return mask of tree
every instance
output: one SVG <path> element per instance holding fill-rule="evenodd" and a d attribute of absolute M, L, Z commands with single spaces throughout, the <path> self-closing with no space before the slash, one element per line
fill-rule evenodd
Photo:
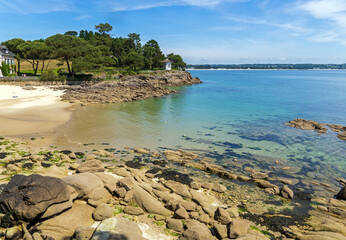
<path fill-rule="evenodd" d="M 64 35 L 74 36 L 78 36 L 78 32 L 74 31 L 67 31 L 67 33 L 66 31 Z"/>
<path fill-rule="evenodd" d="M 144 59 L 143 55 L 133 50 L 131 50 L 127 56 L 125 62 L 126 65 L 134 70 L 136 70 L 138 68 L 142 68 L 144 65 Z"/>
<path fill-rule="evenodd" d="M 128 40 L 127 38 L 128 45 L 130 49 L 133 49 L 139 53 L 140 53 L 141 49 L 141 41 L 140 34 L 134 33 L 130 33 L 132 34 L 128 34 Z"/>
<path fill-rule="evenodd" d="M 145 63 L 146 67 L 153 69 L 156 67 L 160 67 L 164 58 L 164 56 L 162 53 L 158 43 L 154 40 L 149 40 L 143 47 L 143 54 L 145 58 Z"/>
<path fill-rule="evenodd" d="M 46 43 L 40 40 L 36 40 L 38 41 L 27 41 L 20 45 L 19 46 L 20 51 L 22 52 L 23 58 L 24 58 L 31 63 L 34 74 L 35 76 L 37 73 L 40 59 L 42 62 L 42 71 L 44 68 L 44 62 L 45 60 L 50 58 L 51 51 L 49 47 L 46 44 Z"/>
<path fill-rule="evenodd" d="M 57 34 L 46 39 L 47 45 L 51 47 L 53 54 L 55 58 L 60 58 L 67 63 L 68 71 L 71 75 L 78 71 L 93 69 L 100 67 L 102 63 L 103 58 L 100 50 L 89 43 L 85 40 L 77 37 L 66 35 Z"/>
<path fill-rule="evenodd" d="M 173 53 L 170 54 L 167 55 L 168 60 L 169 58 L 172 62 L 173 60 L 172 67 L 175 69 L 185 69 L 187 65 L 183 60 L 181 56 L 180 55 L 176 55 Z"/>
<path fill-rule="evenodd" d="M 20 45 L 26 42 L 22 39 L 18 38 L 13 38 L 15 39 L 12 39 L 2 43 L 2 45 L 5 45 L 9 50 L 15 54 L 16 54 L 16 58 L 18 65 L 18 73 L 20 73 L 20 65 L 22 56 L 22 52 L 19 49 L 19 45 Z"/>
<path fill-rule="evenodd" d="M 103 35 L 104 35 L 109 32 L 112 31 L 113 27 L 108 23 L 100 23 L 100 24 L 95 26 L 95 29 L 98 30 L 99 33 Z"/>

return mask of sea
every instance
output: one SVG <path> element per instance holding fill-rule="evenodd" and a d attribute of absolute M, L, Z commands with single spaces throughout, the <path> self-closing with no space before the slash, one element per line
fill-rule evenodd
<path fill-rule="evenodd" d="M 181 149 L 203 152 L 221 165 L 235 159 L 245 159 L 259 164 L 278 162 L 297 170 L 296 174 L 314 174 L 327 175 L 326 179 L 333 179 L 337 177 L 346 177 L 346 142 L 337 138 L 337 133 L 330 130 L 325 134 L 320 134 L 315 131 L 299 130 L 283 124 L 298 117 L 325 123 L 346 125 L 346 71 L 340 70 L 189 70 L 193 77 L 198 77 L 204 82 L 198 85 L 175 87 L 178 93 L 159 98 L 125 103 L 86 106 L 74 111 L 72 119 L 61 129 L 70 141 L 82 144 L 93 144 L 97 146 L 111 146 L 116 148 L 133 147 L 148 148 L 152 150 Z"/>

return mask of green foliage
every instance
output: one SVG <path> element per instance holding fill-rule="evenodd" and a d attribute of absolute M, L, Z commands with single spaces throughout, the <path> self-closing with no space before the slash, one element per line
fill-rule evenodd
<path fill-rule="evenodd" d="M 58 75 L 53 71 L 55 70 L 49 69 L 51 70 L 47 70 L 43 72 L 42 73 L 40 77 L 40 81 L 64 81 L 67 79 L 64 76 Z"/>
<path fill-rule="evenodd" d="M 67 31 L 67 33 L 66 31 L 64 35 L 74 36 L 77 37 L 78 36 L 78 32 L 74 31 Z"/>
<path fill-rule="evenodd" d="M 156 68 L 161 67 L 164 56 L 162 53 L 158 43 L 154 40 L 149 40 L 143 47 L 143 53 L 145 60 L 145 66 L 152 69 Z"/>
<path fill-rule="evenodd" d="M 2 62 L 1 65 L 1 69 L 0 69 L 2 73 L 3 76 L 10 76 L 10 65 L 5 63 L 6 62 Z"/>
<path fill-rule="evenodd" d="M 108 23 L 103 23 L 105 24 L 100 23 L 100 24 L 95 26 L 95 29 L 98 30 L 99 33 L 104 34 L 108 33 L 108 32 L 112 31 L 113 27 Z"/>
<path fill-rule="evenodd" d="M 136 52 L 133 50 L 132 49 L 126 57 L 125 62 L 126 65 L 134 70 L 135 70 L 144 66 L 144 57 L 140 53 Z"/>
<path fill-rule="evenodd" d="M 177 55 L 173 53 L 170 54 L 167 55 L 168 60 L 169 58 L 172 62 L 173 60 L 172 67 L 175 69 L 185 69 L 187 65 L 183 60 L 181 56 L 179 55 Z"/>
<path fill-rule="evenodd" d="M 115 215 L 119 214 L 123 212 L 123 209 L 122 208 L 117 206 L 117 207 L 114 208 L 114 215 Z"/>

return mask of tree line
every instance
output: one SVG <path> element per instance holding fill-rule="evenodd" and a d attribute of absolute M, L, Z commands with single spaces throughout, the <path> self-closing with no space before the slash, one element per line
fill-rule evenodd
<path fill-rule="evenodd" d="M 18 38 L 15 38 L 1 43 L 15 54 L 18 65 L 18 73 L 20 73 L 20 65 L 23 60 L 30 62 L 33 71 L 36 76 L 38 70 L 44 71 L 48 66 L 50 60 L 55 59 L 60 61 L 62 65 L 65 61 L 69 75 L 79 72 L 84 71 L 101 69 L 105 67 L 111 67 L 135 70 L 144 69 L 157 69 L 162 67 L 162 62 L 166 57 L 173 61 L 172 67 L 176 69 L 184 69 L 186 64 L 180 55 L 172 53 L 165 56 L 162 52 L 158 43 L 156 40 L 150 40 L 142 46 L 140 34 L 134 33 L 128 34 L 127 38 L 119 37 L 113 38 L 110 33 L 114 28 L 108 23 L 102 23 L 95 26 L 95 32 L 86 30 L 82 30 L 78 33 L 77 31 L 69 31 L 64 34 L 57 34 L 44 39 L 29 41 Z M 41 69 L 39 69 L 39 63 L 41 63 Z"/>

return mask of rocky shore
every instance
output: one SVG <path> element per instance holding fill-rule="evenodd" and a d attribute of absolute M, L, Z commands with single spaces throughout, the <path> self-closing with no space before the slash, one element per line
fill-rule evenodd
<path fill-rule="evenodd" d="M 62 97 L 62 101 L 67 101 L 71 103 L 81 103 L 82 105 L 96 103 L 111 103 L 126 102 L 155 97 L 160 97 L 177 92 L 166 87 L 171 86 L 181 86 L 202 83 L 199 78 L 193 78 L 189 72 L 183 71 L 164 71 L 162 72 L 125 76 L 115 76 L 115 79 L 111 81 L 103 81 L 89 85 L 79 86 L 65 86 L 60 88 L 66 90 L 66 92 Z"/>
<path fill-rule="evenodd" d="M 299 129 L 306 130 L 314 130 L 322 134 L 326 133 L 329 129 L 325 127 L 328 127 L 333 131 L 338 133 L 337 136 L 340 139 L 346 141 L 346 126 L 339 125 L 335 124 L 331 124 L 321 123 L 311 120 L 299 119 L 295 119 L 291 121 L 290 120 L 287 124 L 286 122 L 285 125 Z"/>
<path fill-rule="evenodd" d="M 346 192 L 344 179 L 337 179 L 341 189 L 334 197 L 312 197 L 302 194 L 302 188 L 295 179 L 283 178 L 276 179 L 271 172 L 254 170 L 242 159 L 233 159 L 234 164 L 243 163 L 243 173 L 213 163 L 200 153 L 183 150 L 169 149 L 156 151 L 140 148 L 116 149 L 109 147 L 102 149 L 84 148 L 77 151 L 52 148 L 35 150 L 27 142 L 19 143 L 6 139 L 1 139 L 0 144 L 1 186 L 0 202 L 1 220 L 0 234 L 3 239 L 54 239 L 58 240 L 75 239 L 178 239 L 182 240 L 237 239 L 247 240 L 284 239 L 300 239 L 304 240 L 321 239 L 346 239 Z M 332 186 L 326 183 L 315 183 L 330 190 Z M 254 200 L 260 195 L 267 196 L 267 201 Z M 268 208 L 261 214 L 257 214 L 263 208 Z"/>

